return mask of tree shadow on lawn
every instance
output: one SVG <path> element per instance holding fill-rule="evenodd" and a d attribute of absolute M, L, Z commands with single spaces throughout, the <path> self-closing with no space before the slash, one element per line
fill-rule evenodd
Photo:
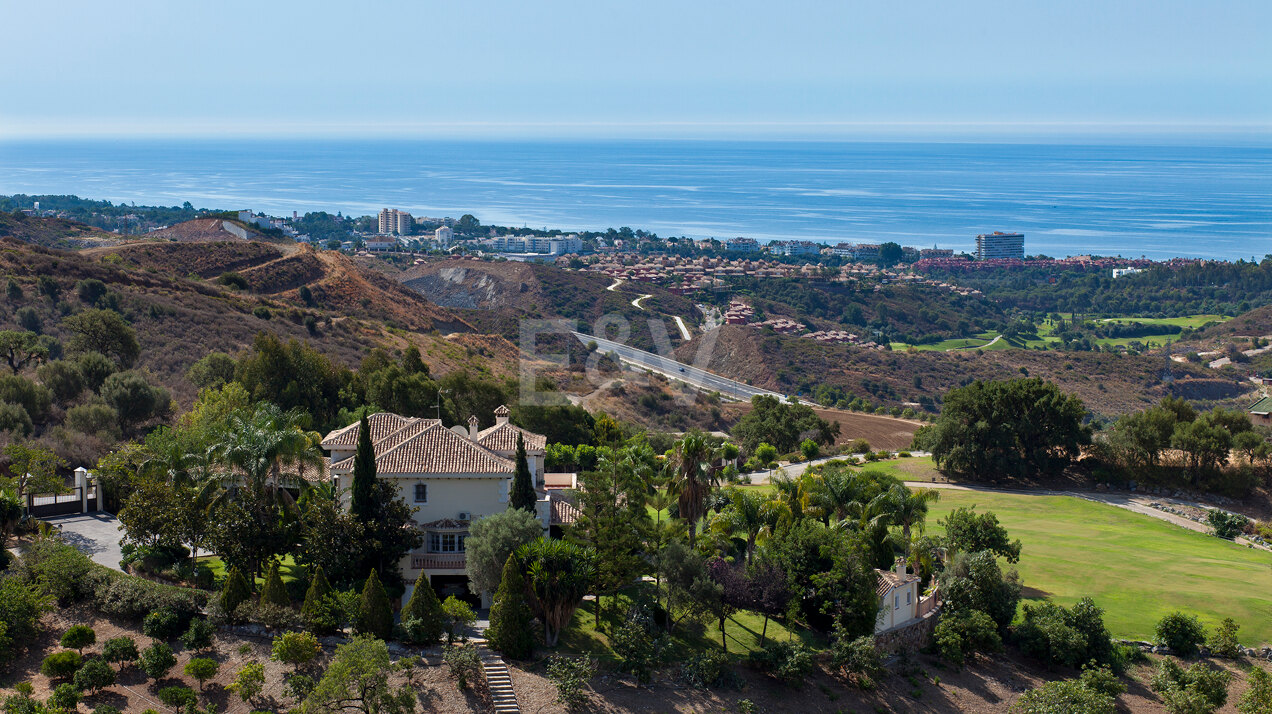
<path fill-rule="evenodd" d="M 1021 593 L 1021 600 L 1042 601 L 1052 598 L 1053 594 L 1031 586 L 1022 586 Z"/>

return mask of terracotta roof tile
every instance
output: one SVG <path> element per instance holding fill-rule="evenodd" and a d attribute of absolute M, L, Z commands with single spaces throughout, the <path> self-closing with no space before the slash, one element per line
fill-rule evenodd
<path fill-rule="evenodd" d="M 415 434 L 386 450 L 377 449 L 376 468 L 378 474 L 510 474 L 514 472 L 514 464 L 467 439 L 434 422 Z M 355 456 L 351 456 L 330 466 L 332 471 L 342 471 L 351 469 Z"/>
<path fill-rule="evenodd" d="M 550 498 L 551 510 L 551 523 L 555 525 L 566 525 L 576 523 L 581 516 L 581 511 L 575 506 L 564 499 L 556 498 Z"/>
<path fill-rule="evenodd" d="M 412 422 L 418 420 L 390 413 L 380 412 L 368 416 L 368 422 L 373 442 L 379 441 Z M 359 436 L 360 422 L 356 422 L 348 426 L 332 431 L 325 436 L 321 444 L 325 448 L 336 446 L 356 446 Z"/>
<path fill-rule="evenodd" d="M 877 596 L 882 597 L 888 593 L 889 591 L 906 583 L 919 580 L 918 576 L 908 575 L 902 579 L 893 571 L 875 570 L 878 576 L 877 589 Z"/>
<path fill-rule="evenodd" d="M 477 434 L 477 443 L 492 451 L 501 452 L 515 452 L 517 434 L 521 434 L 524 440 L 525 448 L 529 451 L 544 450 L 546 446 L 546 436 L 535 434 L 506 422 L 482 431 Z"/>

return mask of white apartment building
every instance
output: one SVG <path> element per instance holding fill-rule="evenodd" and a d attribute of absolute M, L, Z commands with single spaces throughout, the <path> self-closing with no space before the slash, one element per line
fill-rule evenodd
<path fill-rule="evenodd" d="M 497 251 L 515 253 L 531 253 L 553 255 L 561 255 L 582 252 L 582 240 L 576 235 L 549 237 L 527 236 L 500 236 L 484 240 L 483 244 Z"/>
<path fill-rule="evenodd" d="M 976 260 L 1007 259 L 1024 259 L 1023 239 L 1023 234 L 995 231 L 988 234 L 981 234 L 976 236 Z"/>
<path fill-rule="evenodd" d="M 378 232 L 383 235 L 408 235 L 413 231 L 414 220 L 410 213 L 395 209 L 383 208 L 379 214 L 378 219 Z"/>
<path fill-rule="evenodd" d="M 434 232 L 435 238 L 441 248 L 448 248 L 453 240 L 453 229 L 444 225 L 437 228 Z"/>

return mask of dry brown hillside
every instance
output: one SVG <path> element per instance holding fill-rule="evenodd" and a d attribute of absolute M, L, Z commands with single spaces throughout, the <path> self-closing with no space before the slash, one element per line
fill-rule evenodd
<path fill-rule="evenodd" d="M 748 327 L 722 326 L 707 366 L 716 373 L 787 394 L 817 384 L 837 386 L 874 403 L 890 406 L 934 400 L 947 391 L 975 379 L 1007 379 L 1024 376 L 1045 378 L 1078 395 L 1094 413 L 1111 416 L 1138 409 L 1168 396 L 1182 396 L 1197 403 L 1233 405 L 1244 400 L 1252 391 L 1252 386 L 1234 374 L 1211 370 L 1199 365 L 1168 362 L 1164 356 L 1027 350 L 939 352 L 923 351 L 911 353 L 871 351 L 845 345 L 829 345 L 805 339 L 760 332 Z M 695 364 L 700 338 L 676 349 L 680 360 Z"/>
<path fill-rule="evenodd" d="M 314 305 L 304 305 L 293 287 L 275 294 L 237 290 L 212 281 L 193 278 L 175 267 L 190 256 L 189 244 L 169 243 L 132 244 L 109 249 L 72 252 L 47 249 L 9 239 L 0 239 L 0 275 L 11 275 L 23 291 L 22 301 L 0 303 L 0 326 L 14 330 L 18 307 L 33 307 L 46 334 L 61 338 L 60 325 L 64 310 L 81 309 L 74 286 L 82 279 L 98 279 L 120 296 L 120 309 L 136 331 L 142 350 L 138 367 L 154 374 L 181 405 L 189 406 L 196 390 L 184 377 L 189 366 L 212 350 L 233 354 L 248 347 L 260 331 L 306 342 L 344 364 L 355 367 L 372 347 L 382 345 L 397 351 L 412 343 L 418 346 L 436 374 L 462 369 L 506 378 L 517 373 L 516 349 L 500 337 L 470 335 L 467 324 L 382 275 L 366 273 L 343 256 L 332 254 L 303 258 L 301 264 L 320 265 L 323 272 L 311 286 Z M 259 262 L 258 270 L 279 262 L 281 272 L 293 265 L 272 246 L 243 242 L 235 244 L 200 244 L 208 251 L 202 269 L 213 276 L 246 262 Z M 53 278 L 60 292 L 58 303 L 41 296 L 35 283 L 43 274 Z"/>

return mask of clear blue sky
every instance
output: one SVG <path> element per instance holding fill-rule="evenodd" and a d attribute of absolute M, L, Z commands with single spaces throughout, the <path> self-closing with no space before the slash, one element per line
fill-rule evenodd
<path fill-rule="evenodd" d="M 69 1 L 5 3 L 0 135 L 149 133 L 694 135 L 733 134 L 783 135 L 978 131 L 1000 124 L 1043 130 L 1212 129 L 1263 132 L 1272 124 L 1272 3 L 1268 0 L 864 1 L 739 0 L 717 1 L 671 0 L 336 2 L 130 0 L 126 3 Z"/>

